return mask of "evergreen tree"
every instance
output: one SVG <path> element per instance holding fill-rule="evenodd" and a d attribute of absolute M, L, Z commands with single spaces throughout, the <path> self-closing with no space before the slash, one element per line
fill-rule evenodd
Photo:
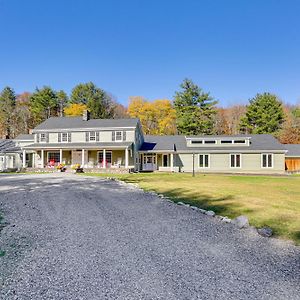
<path fill-rule="evenodd" d="M 30 100 L 30 104 L 32 116 L 35 124 L 38 124 L 52 116 L 57 116 L 58 114 L 58 100 L 56 92 L 50 87 L 46 86 L 41 89 L 36 88 L 36 91 L 31 95 Z"/>
<path fill-rule="evenodd" d="M 268 93 L 261 94 L 257 94 L 254 98 L 250 100 L 250 103 L 247 107 L 246 115 L 241 119 L 240 128 L 241 131 L 247 133 L 259 134 L 270 133 L 276 133 L 281 127 L 281 125 L 284 121 L 284 113 L 283 109 L 282 104 L 275 95 Z"/>
<path fill-rule="evenodd" d="M 216 108 L 215 106 L 217 102 L 207 93 L 203 92 L 201 88 L 200 88 L 189 79 L 185 79 L 181 85 L 182 91 L 176 92 L 174 102 L 174 106 L 176 111 L 177 119 L 177 129 L 179 134 L 193 135 L 206 134 L 213 134 L 214 129 L 214 117 L 216 113 Z"/>
<path fill-rule="evenodd" d="M 62 90 L 61 90 L 59 91 L 58 91 L 56 95 L 57 95 L 58 108 L 58 112 L 60 117 L 63 117 L 64 112 L 64 108 L 65 108 L 68 102 L 68 97 L 66 93 Z"/>
<path fill-rule="evenodd" d="M 114 114 L 114 105 L 112 100 L 110 96 L 103 90 L 98 88 L 94 83 L 91 82 L 83 84 L 79 84 L 75 86 L 71 93 L 70 102 L 72 104 L 82 104 L 86 105 L 91 114 L 92 118 L 112 118 Z"/>
<path fill-rule="evenodd" d="M 0 121 L 2 129 L 2 131 L 6 137 L 7 138 L 12 138 L 12 119 L 14 111 L 16 104 L 16 96 L 14 90 L 9 87 L 5 87 L 0 94 Z"/>

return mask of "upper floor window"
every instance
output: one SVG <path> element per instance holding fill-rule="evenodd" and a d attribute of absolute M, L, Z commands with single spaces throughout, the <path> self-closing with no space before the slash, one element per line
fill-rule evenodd
<path fill-rule="evenodd" d="M 204 144 L 216 144 L 216 140 L 204 140 Z"/>
<path fill-rule="evenodd" d="M 49 134 L 47 133 L 40 133 L 38 137 L 38 141 L 41 142 L 48 142 L 49 138 Z"/>
<path fill-rule="evenodd" d="M 61 133 L 58 133 L 58 142 L 71 142 L 71 133 L 69 132 L 65 132 Z"/>
<path fill-rule="evenodd" d="M 240 168 L 241 166 L 241 154 L 230 154 L 230 167 L 233 168 Z"/>
<path fill-rule="evenodd" d="M 112 134 L 112 141 L 126 141 L 126 131 L 113 131 Z"/>
<path fill-rule="evenodd" d="M 262 154 L 262 168 L 273 168 L 273 154 Z"/>
<path fill-rule="evenodd" d="M 93 142 L 98 141 L 100 140 L 100 136 L 99 132 L 92 131 L 90 132 L 86 132 L 86 141 L 89 142 Z"/>

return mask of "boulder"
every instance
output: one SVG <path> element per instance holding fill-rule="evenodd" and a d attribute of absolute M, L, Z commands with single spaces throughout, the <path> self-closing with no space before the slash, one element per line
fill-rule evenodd
<path fill-rule="evenodd" d="M 199 208 L 199 210 L 198 208 L 199 212 L 203 213 L 204 215 L 206 212 L 206 210 Z"/>
<path fill-rule="evenodd" d="M 209 216 L 214 217 L 215 216 L 215 212 L 210 210 L 208 212 L 207 210 L 205 214 Z"/>
<path fill-rule="evenodd" d="M 268 227 L 265 227 L 257 229 L 257 231 L 261 236 L 266 237 L 271 237 L 273 233 L 272 229 Z"/>
<path fill-rule="evenodd" d="M 247 217 L 243 215 L 240 216 L 232 220 L 231 222 L 240 229 L 249 227 L 249 221 Z"/>
<path fill-rule="evenodd" d="M 230 223 L 231 221 L 231 219 L 227 217 L 223 217 L 221 221 L 225 223 Z"/>
<path fill-rule="evenodd" d="M 198 210 L 198 207 L 192 206 L 189 207 L 194 210 Z"/>

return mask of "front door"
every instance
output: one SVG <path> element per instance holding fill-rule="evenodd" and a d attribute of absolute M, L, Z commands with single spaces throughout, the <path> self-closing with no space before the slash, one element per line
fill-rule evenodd
<path fill-rule="evenodd" d="M 72 162 L 73 166 L 75 164 L 80 164 L 81 166 L 82 162 L 82 152 L 81 150 L 77 151 L 78 150 L 73 150 L 72 153 Z"/>
<path fill-rule="evenodd" d="M 156 156 L 154 155 L 144 155 L 143 158 L 143 170 L 146 171 L 152 171 L 156 170 Z"/>

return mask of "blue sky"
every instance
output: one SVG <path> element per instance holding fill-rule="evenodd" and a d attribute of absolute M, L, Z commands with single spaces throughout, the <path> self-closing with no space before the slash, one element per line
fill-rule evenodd
<path fill-rule="evenodd" d="M 217 0 L 184 0 L 180 1 L 172 0 L 107 1 L 97 0 L 26 0 L 0 0 L 0 89 L 7 85 L 12 86 L 16 92 L 32 91 L 38 86 L 49 85 L 56 89 L 63 89 L 68 92 L 79 82 L 92 81 L 115 96 L 120 103 L 127 104 L 129 96 L 141 95 L 151 100 L 168 98 L 172 99 L 183 78 L 190 78 L 224 105 L 246 102 L 257 93 L 266 91 L 276 93 L 283 101 L 294 104 L 300 102 L 300 1 L 286 0 Z"/>

